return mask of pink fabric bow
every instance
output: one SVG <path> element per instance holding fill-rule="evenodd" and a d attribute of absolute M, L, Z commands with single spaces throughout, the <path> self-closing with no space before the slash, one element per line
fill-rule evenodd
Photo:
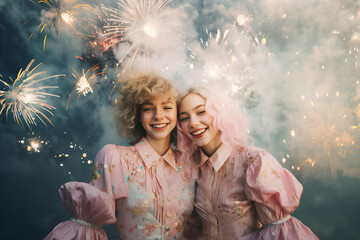
<path fill-rule="evenodd" d="M 80 182 L 68 182 L 60 187 L 59 194 L 62 202 L 64 206 L 70 214 L 72 219 L 58 224 L 43 240 L 56 240 L 60 239 L 77 240 L 83 240 L 88 239 L 101 240 L 108 239 L 105 232 L 101 227 L 101 225 L 114 223 L 116 219 L 114 211 L 114 202 L 110 195 L 89 184 Z"/>

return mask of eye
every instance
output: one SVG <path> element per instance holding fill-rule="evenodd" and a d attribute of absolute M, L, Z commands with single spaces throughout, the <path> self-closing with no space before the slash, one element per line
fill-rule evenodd
<path fill-rule="evenodd" d="M 183 117 L 179 119 L 181 120 L 179 121 L 184 122 L 186 121 L 190 118 L 188 117 Z"/>
<path fill-rule="evenodd" d="M 174 108 L 171 106 L 165 106 L 164 109 L 167 110 L 172 110 Z"/>
<path fill-rule="evenodd" d="M 153 108 L 149 107 L 143 107 L 142 111 L 145 112 L 153 110 Z"/>
<path fill-rule="evenodd" d="M 206 113 L 206 111 L 205 110 L 201 110 L 196 114 L 201 115 L 202 115 Z"/>

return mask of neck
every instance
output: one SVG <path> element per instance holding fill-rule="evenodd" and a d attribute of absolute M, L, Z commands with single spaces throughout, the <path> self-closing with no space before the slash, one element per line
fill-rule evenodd
<path fill-rule="evenodd" d="M 221 139 L 221 134 L 219 134 L 215 136 L 208 144 L 201 147 L 204 153 L 209 157 L 211 157 L 216 151 L 220 146 L 222 144 Z"/>
<path fill-rule="evenodd" d="M 168 150 L 170 146 L 170 134 L 167 138 L 157 139 L 152 138 L 148 136 L 146 136 L 146 138 L 149 143 L 156 152 L 161 156 L 163 156 Z"/>

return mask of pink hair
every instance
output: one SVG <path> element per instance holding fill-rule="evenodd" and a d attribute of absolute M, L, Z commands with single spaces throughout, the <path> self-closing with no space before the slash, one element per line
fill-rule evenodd
<path fill-rule="evenodd" d="M 192 93 L 196 94 L 202 97 L 206 100 L 205 107 L 206 112 L 214 118 L 213 125 L 217 127 L 221 132 L 221 142 L 232 147 L 239 145 L 247 145 L 249 137 L 248 132 L 250 125 L 247 118 L 238 104 L 230 97 L 222 93 L 217 89 L 198 87 L 200 88 L 192 88 L 187 91 L 179 98 L 178 105 L 179 110 L 183 99 L 188 95 Z M 185 134 L 182 130 L 178 122 L 177 145 L 178 149 L 182 152 L 182 157 L 189 161 L 199 160 L 199 150 Z"/>

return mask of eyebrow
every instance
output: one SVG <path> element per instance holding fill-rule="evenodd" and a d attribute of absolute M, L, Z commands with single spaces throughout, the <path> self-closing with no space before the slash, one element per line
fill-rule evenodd
<path fill-rule="evenodd" d="M 203 104 L 201 104 L 197 106 L 192 109 L 195 110 L 203 106 L 206 106 Z M 185 112 L 180 112 L 179 115 L 186 114 L 188 113 Z"/>
<path fill-rule="evenodd" d="M 166 104 L 176 104 L 170 100 L 168 101 L 160 103 L 163 105 Z M 141 105 L 154 105 L 150 102 L 145 102 Z"/>

